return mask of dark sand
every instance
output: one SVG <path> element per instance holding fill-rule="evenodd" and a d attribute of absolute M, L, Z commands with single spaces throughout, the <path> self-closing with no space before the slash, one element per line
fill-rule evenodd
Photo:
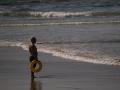
<path fill-rule="evenodd" d="M 35 73 L 36 77 L 34 80 L 34 82 L 31 82 L 30 75 L 28 67 L 29 58 L 29 54 L 28 52 L 16 47 L 1 47 L 0 50 L 0 90 L 120 90 L 120 66 L 114 66 L 102 65 L 94 64 L 79 62 L 74 61 L 61 58 L 50 55 L 52 54 L 39 53 L 39 58 L 42 62 L 43 64 L 43 68 L 42 72 L 36 74 Z"/>

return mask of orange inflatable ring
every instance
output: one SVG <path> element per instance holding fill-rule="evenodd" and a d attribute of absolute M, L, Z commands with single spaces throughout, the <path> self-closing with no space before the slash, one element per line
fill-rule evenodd
<path fill-rule="evenodd" d="M 35 73 L 38 72 L 40 72 L 42 69 L 42 62 L 37 60 L 33 60 L 29 65 L 31 71 Z"/>

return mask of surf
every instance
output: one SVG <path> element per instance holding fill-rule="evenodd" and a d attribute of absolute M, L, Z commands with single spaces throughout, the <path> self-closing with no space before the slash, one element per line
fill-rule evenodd
<path fill-rule="evenodd" d="M 118 59 L 115 60 L 109 57 L 107 58 L 94 58 L 88 56 L 90 55 L 85 54 L 87 55 L 82 55 L 82 53 L 79 57 L 79 55 L 75 55 L 74 50 L 70 50 L 66 48 L 61 48 L 57 47 L 55 48 L 54 46 L 54 48 L 50 46 L 49 47 L 49 42 L 47 43 L 38 42 L 37 44 L 38 52 L 50 53 L 51 54 L 54 56 L 56 56 L 67 59 L 72 60 L 79 62 L 85 62 L 97 64 L 101 64 L 112 65 L 120 65 L 120 60 Z M 1 40 L 0 43 L 0 47 L 5 47 L 5 46 L 9 47 L 7 46 L 12 47 L 20 47 L 24 50 L 28 51 L 28 49 L 29 43 L 18 42 L 14 42 Z M 59 43 L 51 42 L 51 44 L 58 44 L 59 46 Z M 63 43 L 62 41 L 61 45 Z M 68 44 L 69 46 L 69 43 Z"/>

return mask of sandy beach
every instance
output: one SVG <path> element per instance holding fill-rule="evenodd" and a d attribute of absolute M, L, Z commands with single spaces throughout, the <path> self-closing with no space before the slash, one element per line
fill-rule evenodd
<path fill-rule="evenodd" d="M 0 90 L 120 90 L 120 0 L 0 0 Z M 36 57 L 38 53 L 38 59 L 43 63 L 43 68 L 41 72 L 35 73 L 35 77 L 32 82 L 30 72 L 29 66 L 30 62 L 29 61 L 29 54 Z M 30 49 L 30 45 L 36 43 L 34 49 Z M 38 40 L 31 40 L 32 37 L 34 37 Z M 27 50 L 29 49 L 31 53 Z"/>
<path fill-rule="evenodd" d="M 0 50 L 0 58 L 1 56 L 0 63 L 0 89 L 3 90 L 120 90 L 120 84 L 119 86 L 120 80 L 120 66 L 116 66 L 102 65 L 86 63 L 73 61 L 57 57 L 50 55 L 52 54 L 39 53 L 39 58 L 42 62 L 43 64 L 43 68 L 42 72 L 36 74 L 35 73 L 36 77 L 34 81 L 35 82 L 31 82 L 30 75 L 28 67 L 28 59 L 29 55 L 27 51 L 23 51 L 21 48 L 15 47 L 1 47 Z"/>

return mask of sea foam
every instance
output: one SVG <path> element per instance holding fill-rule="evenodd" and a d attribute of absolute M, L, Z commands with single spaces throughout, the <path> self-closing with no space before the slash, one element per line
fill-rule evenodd
<path fill-rule="evenodd" d="M 107 57 L 109 58 L 98 59 L 81 56 L 78 56 L 73 53 L 72 51 L 65 49 L 61 50 L 60 48 L 60 51 L 58 47 L 58 50 L 56 46 L 56 49 L 52 48 L 53 47 L 48 47 L 48 45 L 43 44 L 39 45 L 41 44 L 37 45 L 38 49 L 38 52 L 50 53 L 51 54 L 54 56 L 56 56 L 67 59 L 76 61 L 81 62 L 85 62 L 97 64 L 101 64 L 112 65 L 120 65 L 120 60 L 118 59 L 119 60 L 114 60 L 114 59 Z M 27 44 L 20 42 L 16 42 L 4 41 L 0 41 L 1 43 L 0 42 L 0 47 L 5 46 L 11 46 L 11 47 L 15 46 L 20 47 L 24 50 L 27 50 L 28 52 L 28 44 L 26 43 Z"/>

